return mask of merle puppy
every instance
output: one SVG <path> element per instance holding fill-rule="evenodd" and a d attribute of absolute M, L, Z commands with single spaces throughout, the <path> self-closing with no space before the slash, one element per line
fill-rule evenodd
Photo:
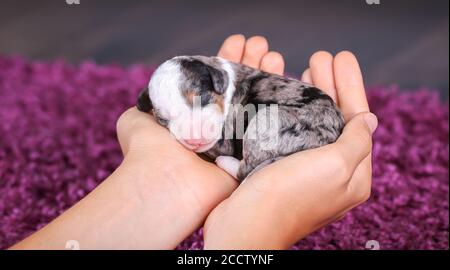
<path fill-rule="evenodd" d="M 192 56 L 179 56 L 164 62 L 153 74 L 148 87 L 139 94 L 137 108 L 144 112 L 152 112 L 158 122 L 169 129 L 184 146 L 198 153 L 202 153 L 216 161 L 217 165 L 239 180 L 243 180 L 251 173 L 283 157 L 299 151 L 318 147 L 335 142 L 342 131 L 344 123 L 341 113 L 331 98 L 321 90 L 297 80 L 268 73 L 228 61 L 218 57 Z"/>

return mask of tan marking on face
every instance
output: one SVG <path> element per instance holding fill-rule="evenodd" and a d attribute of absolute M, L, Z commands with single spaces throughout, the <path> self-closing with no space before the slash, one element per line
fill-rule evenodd
<path fill-rule="evenodd" d="M 213 98 L 214 102 L 218 107 L 221 113 L 224 113 L 224 97 L 221 95 L 220 95 L 213 92 L 211 94 Z M 200 98 L 195 91 L 191 90 L 188 90 L 183 92 L 183 95 L 187 101 L 190 106 L 194 106 L 194 99 L 195 97 L 199 97 Z"/>
<path fill-rule="evenodd" d="M 188 90 L 183 92 L 183 96 L 185 97 L 189 105 L 193 106 L 194 104 L 194 98 L 196 95 L 195 91 L 191 90 Z"/>
<path fill-rule="evenodd" d="M 224 97 L 222 95 L 214 94 L 214 100 L 216 105 L 218 105 L 218 107 L 222 114 L 224 113 Z"/>

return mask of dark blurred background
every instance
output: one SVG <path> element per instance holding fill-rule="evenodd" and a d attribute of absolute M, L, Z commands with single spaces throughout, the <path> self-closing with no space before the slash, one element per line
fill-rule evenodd
<path fill-rule="evenodd" d="M 242 33 L 248 36 L 259 34 L 268 37 L 272 49 L 279 51 L 286 57 L 288 73 L 299 74 L 306 68 L 309 56 L 317 50 L 328 50 L 334 53 L 344 49 L 354 51 L 360 59 L 367 85 L 387 85 L 396 84 L 406 89 L 429 87 L 440 91 L 443 98 L 448 99 L 449 79 L 449 0 L 379 0 L 380 4 L 367 4 L 365 0 L 229 1 L 146 1 L 80 0 L 80 4 L 67 5 L 66 0 L 1 0 L 0 5 L 0 54 L 19 54 L 34 59 L 46 59 L 65 58 L 74 63 L 84 59 L 92 59 L 100 63 L 120 63 L 126 65 L 133 63 L 157 64 L 170 57 L 181 54 L 215 54 L 223 39 L 231 34 Z"/>

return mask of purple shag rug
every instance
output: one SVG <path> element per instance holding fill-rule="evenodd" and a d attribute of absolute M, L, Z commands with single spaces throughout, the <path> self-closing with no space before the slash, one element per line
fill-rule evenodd
<path fill-rule="evenodd" d="M 47 62 L 29 61 L 19 57 L 0 57 L 0 249 L 7 248 L 43 226 L 82 198 L 114 170 L 122 159 L 115 133 L 116 120 L 123 111 L 134 104 L 138 91 L 147 84 L 152 69 L 137 64 L 126 69 L 113 65 L 101 66 L 91 62 L 84 62 L 77 66 L 70 65 L 62 61 Z M 425 89 L 407 93 L 391 88 L 376 87 L 367 91 L 371 107 L 378 116 L 380 124 L 374 139 L 373 193 L 368 202 L 352 211 L 342 220 L 316 232 L 295 245 L 293 249 L 364 249 L 368 240 L 377 240 L 381 249 L 448 249 L 449 245 L 449 156 L 449 105 L 440 101 L 437 93 Z M 202 249 L 202 232 L 200 230 L 180 244 L 179 249 Z"/>

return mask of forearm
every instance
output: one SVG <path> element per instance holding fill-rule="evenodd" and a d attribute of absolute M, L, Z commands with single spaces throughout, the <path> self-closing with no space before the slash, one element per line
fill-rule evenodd
<path fill-rule="evenodd" d="M 191 206 L 188 198 L 182 196 L 180 183 L 179 179 L 173 179 L 181 176 L 167 170 L 156 168 L 157 164 L 148 164 L 148 170 L 142 170 L 142 166 L 126 159 L 111 176 L 105 180 L 87 196 L 52 222 L 26 239 L 12 247 L 12 249 L 64 249 L 68 240 L 77 240 L 81 249 L 170 249 L 174 247 L 197 228 L 206 214 Z"/>

